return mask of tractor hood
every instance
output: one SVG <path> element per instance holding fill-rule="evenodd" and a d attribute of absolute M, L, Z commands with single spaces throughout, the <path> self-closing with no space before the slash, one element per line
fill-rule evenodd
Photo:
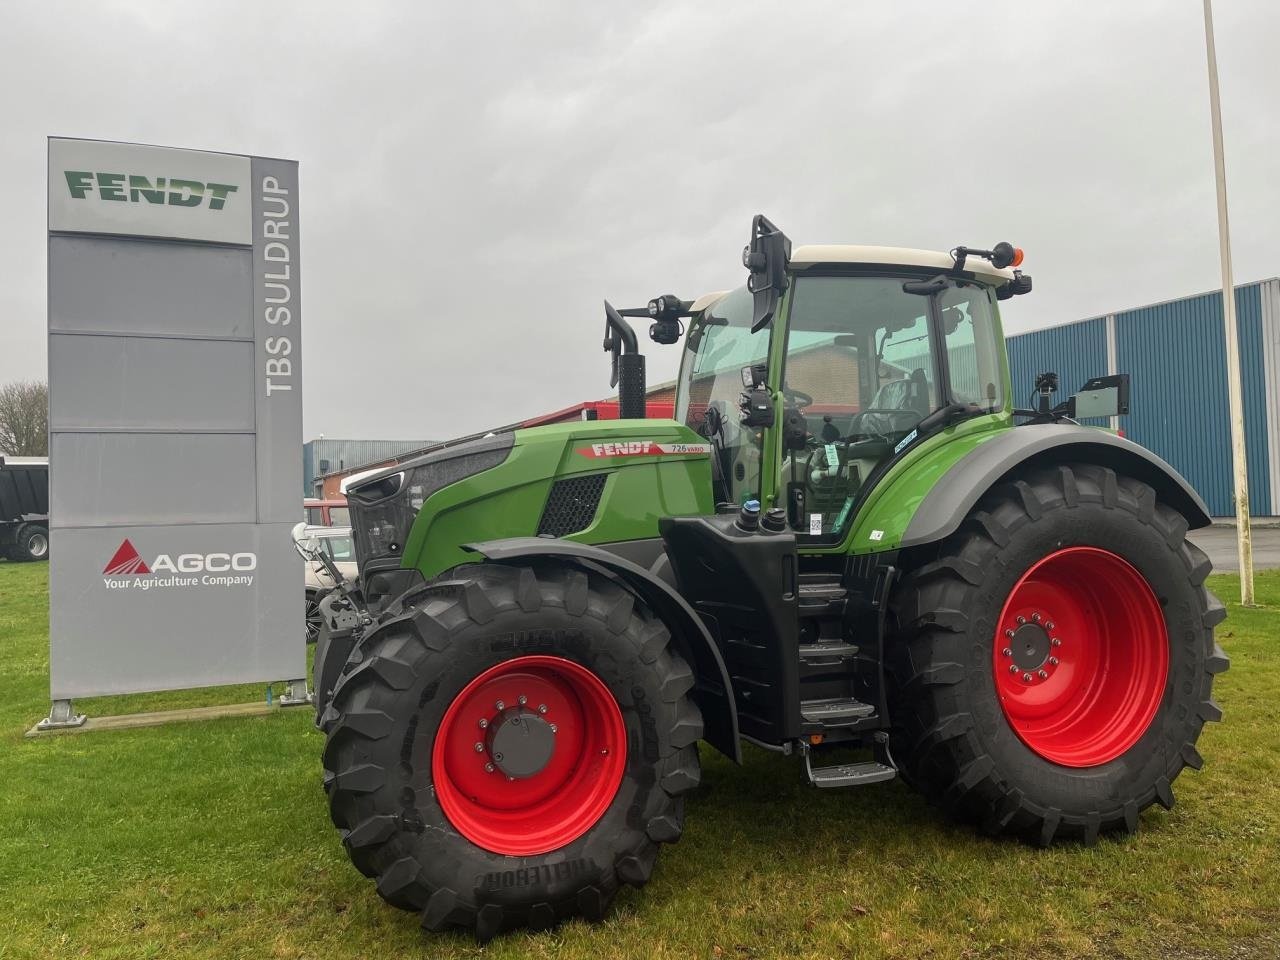
<path fill-rule="evenodd" d="M 659 538 L 658 519 L 668 515 L 698 515 L 714 513 L 709 442 L 674 420 L 598 420 L 549 425 L 514 431 L 443 447 L 364 477 L 346 491 L 363 580 L 381 571 L 415 570 L 427 579 L 476 557 L 463 549 L 466 544 L 514 537 L 549 536 L 596 544 Z"/>

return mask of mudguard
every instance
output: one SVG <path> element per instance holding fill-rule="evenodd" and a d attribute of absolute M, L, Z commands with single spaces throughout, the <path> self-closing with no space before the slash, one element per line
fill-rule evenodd
<path fill-rule="evenodd" d="M 648 570 L 601 547 L 554 538 L 526 537 L 491 541 L 465 545 L 463 549 L 479 554 L 491 562 L 512 563 L 533 558 L 545 558 L 599 568 L 621 580 L 661 618 L 671 632 L 677 647 L 693 669 L 696 679 L 693 696 L 703 715 L 705 741 L 738 764 L 742 762 L 737 713 L 730 677 L 719 650 L 703 622 L 685 600 L 667 583 Z"/>
<path fill-rule="evenodd" d="M 1160 500 L 1180 512 L 1193 530 L 1211 523 L 1206 504 L 1185 479 L 1164 460 L 1138 444 L 1101 429 L 1075 425 L 1043 424 L 1018 426 L 981 445 L 953 465 L 920 504 L 906 528 L 901 546 L 908 547 L 935 542 L 953 533 L 983 495 L 997 483 L 1023 466 L 1076 461 L 1100 464 L 1153 486 Z"/>

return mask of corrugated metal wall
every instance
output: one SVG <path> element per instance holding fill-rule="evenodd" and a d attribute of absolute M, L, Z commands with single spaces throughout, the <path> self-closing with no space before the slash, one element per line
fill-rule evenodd
<path fill-rule="evenodd" d="M 1095 318 L 1009 338 L 1008 345 L 1014 400 L 1018 407 L 1034 407 L 1032 395 L 1037 373 L 1049 371 L 1058 372 L 1060 380 L 1060 393 L 1058 399 L 1064 398 L 1084 384 L 1091 377 L 1105 374 L 1107 370 L 1107 349 L 1105 319 Z"/>
<path fill-rule="evenodd" d="M 1039 371 L 1054 370 L 1060 374 L 1062 398 L 1079 388 L 1090 376 L 1127 371 L 1131 376 L 1131 414 L 1119 421 L 1127 436 L 1160 455 L 1178 469 L 1203 497 L 1215 517 L 1234 514 L 1221 292 L 1202 294 L 1009 338 L 1009 352 L 1016 399 L 1021 400 Z M 1280 441 L 1280 385 L 1275 363 L 1280 359 L 1280 280 L 1269 280 L 1235 289 L 1248 446 L 1251 513 L 1260 516 L 1280 514 Z"/>
<path fill-rule="evenodd" d="M 408 441 L 335 439 L 324 438 L 306 442 L 303 446 L 303 472 L 304 496 L 311 496 L 314 486 L 314 480 L 326 473 L 394 458 L 399 454 L 431 445 L 435 441 L 425 440 Z"/>

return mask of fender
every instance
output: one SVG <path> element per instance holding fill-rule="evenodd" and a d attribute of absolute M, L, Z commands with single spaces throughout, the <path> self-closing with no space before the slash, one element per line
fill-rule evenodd
<path fill-rule="evenodd" d="M 1140 445 L 1099 428 L 1074 425 L 1044 424 L 1018 426 L 979 446 L 954 464 L 923 500 L 907 526 L 901 545 L 907 547 L 937 542 L 955 531 L 982 495 L 1007 476 L 1027 466 L 1069 462 L 1076 459 L 1103 465 L 1153 486 L 1160 500 L 1181 513 L 1193 530 L 1211 523 L 1206 505 L 1189 483 L 1164 460 Z"/>
<path fill-rule="evenodd" d="M 601 547 L 554 538 L 524 537 L 464 545 L 464 549 L 497 563 L 514 563 L 533 558 L 551 558 L 587 567 L 601 568 L 624 584 L 659 616 L 671 631 L 674 642 L 693 670 L 696 678 L 693 696 L 703 715 L 705 741 L 738 764 L 742 762 L 737 712 L 730 678 L 722 657 L 705 625 L 691 607 L 670 585 L 648 570 Z"/>

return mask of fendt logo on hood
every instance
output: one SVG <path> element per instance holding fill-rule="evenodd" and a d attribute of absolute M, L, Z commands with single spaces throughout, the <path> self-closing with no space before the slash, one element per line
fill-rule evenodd
<path fill-rule="evenodd" d="M 64 174 L 71 197 L 78 200 L 88 198 L 92 192 L 101 200 L 188 207 L 199 207 L 208 198 L 207 208 L 215 211 L 224 209 L 230 194 L 238 191 L 238 185 L 174 178 L 141 176 L 132 174 L 66 170 Z"/>
<path fill-rule="evenodd" d="M 707 455 L 711 449 L 710 444 L 690 443 L 661 443 L 650 440 L 593 443 L 589 446 L 577 448 L 577 454 L 591 458 L 601 458 L 642 456 Z"/>
<path fill-rule="evenodd" d="M 257 564 L 257 555 L 251 552 L 225 553 L 183 553 L 174 557 L 168 554 L 158 554 L 149 565 L 127 537 L 108 562 L 103 571 L 105 586 L 109 589 L 124 589 L 135 588 L 145 590 L 155 588 L 204 586 L 224 587 L 252 585 Z"/>

